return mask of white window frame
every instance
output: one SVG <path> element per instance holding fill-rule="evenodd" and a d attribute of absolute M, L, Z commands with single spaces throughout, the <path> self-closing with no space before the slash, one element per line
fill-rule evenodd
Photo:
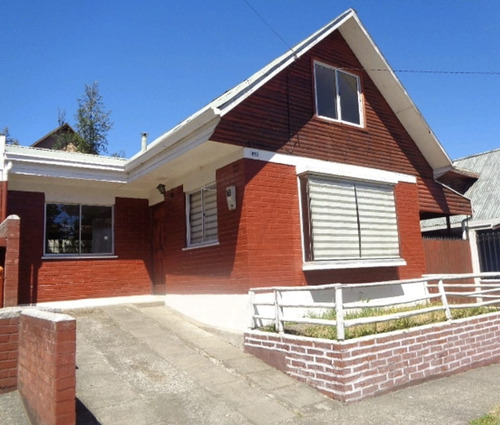
<path fill-rule="evenodd" d="M 196 190 L 185 193 L 186 205 L 186 249 L 211 246 L 219 244 L 218 237 L 218 221 L 217 198 L 217 188 L 215 182 L 203 186 Z M 191 196 L 200 192 L 201 199 L 202 229 L 202 238 L 200 242 L 192 242 L 191 215 Z M 205 234 L 206 224 L 206 215 L 204 199 L 204 193 L 210 191 L 215 191 L 215 211 L 216 233 L 214 237 L 210 237 Z"/>
<path fill-rule="evenodd" d="M 314 87 L 316 115 L 320 118 L 361 128 L 364 127 L 364 114 L 363 101 L 360 77 L 357 75 L 315 60 L 313 65 L 314 73 Z M 336 95 L 335 102 L 337 114 L 337 118 L 321 115 L 319 111 L 318 102 L 318 97 L 317 70 L 317 66 L 320 66 L 332 70 L 335 76 L 335 83 Z M 354 122 L 342 119 L 341 99 L 339 87 L 339 80 L 338 75 L 340 72 L 355 78 L 357 83 L 357 99 L 359 119 L 359 123 Z"/>
<path fill-rule="evenodd" d="M 114 205 L 109 205 L 80 203 L 62 202 L 52 201 L 50 202 L 46 202 L 44 208 L 43 242 L 43 254 L 42 259 L 81 259 L 90 258 L 94 259 L 103 258 L 118 258 L 115 254 L 115 210 Z M 90 206 L 111 208 L 111 252 L 93 253 L 47 253 L 47 205 L 57 205 L 59 204 L 64 205 L 73 205 L 79 207 L 79 213 L 80 221 L 78 238 L 81 240 L 81 223 L 82 207 L 86 207 Z"/>
<path fill-rule="evenodd" d="M 317 173 L 306 172 L 298 175 L 299 193 L 303 249 L 303 270 L 316 270 L 339 269 L 357 268 L 378 267 L 390 267 L 406 265 L 406 261 L 400 257 L 400 253 L 401 247 L 400 242 L 399 231 L 396 218 L 396 229 L 398 237 L 398 255 L 393 257 L 379 257 L 335 258 L 330 259 L 314 260 L 312 250 L 310 244 L 313 236 L 310 234 L 311 228 L 311 222 L 309 205 L 310 199 L 307 190 L 307 180 L 308 176 L 320 176 L 333 181 L 359 183 L 364 183 L 373 186 L 388 187 L 387 182 L 374 182 Z"/>

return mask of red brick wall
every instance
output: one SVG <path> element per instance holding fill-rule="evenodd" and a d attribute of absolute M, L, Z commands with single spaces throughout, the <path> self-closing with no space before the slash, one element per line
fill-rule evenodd
<path fill-rule="evenodd" d="M 300 218 L 297 179 L 295 167 L 247 159 L 235 162 L 217 170 L 218 216 L 219 245 L 186 250 L 185 198 L 181 186 L 166 194 L 163 206 L 154 207 L 165 209 L 164 226 L 164 264 L 167 293 L 245 293 L 250 287 L 317 284 L 340 282 L 347 283 L 402 279 L 421 276 L 424 271 L 423 251 L 419 225 L 418 204 L 418 193 L 416 184 L 399 183 L 394 190 L 399 224 L 401 252 L 408 266 L 302 272 L 302 252 Z M 226 208 L 225 187 L 235 184 L 237 193 L 237 209 L 232 212 Z"/>
<path fill-rule="evenodd" d="M 68 316 L 38 311 L 26 311 L 21 314 L 19 322 L 19 352 L 18 389 L 24 401 L 29 416 L 33 423 L 44 425 L 74 425 L 76 420 L 76 380 L 75 367 L 76 345 L 76 320 Z"/>
<path fill-rule="evenodd" d="M 336 31 L 272 79 L 222 118 L 211 139 L 218 141 L 289 154 L 355 165 L 371 167 L 419 176 L 420 208 L 423 212 L 437 212 L 454 210 L 458 213 L 470 213 L 469 201 L 452 196 L 451 203 L 442 188 L 432 183 L 433 173 L 427 161 L 400 122 L 359 62 L 339 32 Z M 332 122 L 315 116 L 313 60 L 319 60 L 331 65 L 348 69 L 360 76 L 363 90 L 366 125 L 362 128 Z"/>
<path fill-rule="evenodd" d="M 245 193 L 245 160 L 240 160 L 217 171 L 217 187 L 218 233 L 219 245 L 186 250 L 186 227 L 185 196 L 182 186 L 169 191 L 165 196 L 165 200 L 162 206 L 165 210 L 164 223 L 164 266 L 166 273 L 166 283 L 167 293 L 230 293 L 245 292 L 248 287 L 248 265 L 246 220 L 241 216 Z M 225 196 L 225 188 L 229 185 L 236 185 L 237 210 L 228 211 Z"/>
<path fill-rule="evenodd" d="M 150 213 L 147 200 L 115 198 L 115 253 L 118 258 L 100 259 L 46 259 L 42 260 L 43 253 L 44 205 L 44 195 L 40 193 L 24 192 L 9 192 L 9 212 L 18 214 L 21 218 L 21 232 L 19 290 L 19 303 L 26 303 L 128 295 L 151 294 L 151 286 L 150 270 L 151 264 L 150 241 Z"/>
<path fill-rule="evenodd" d="M 416 184 L 400 183 L 396 185 L 394 194 L 397 208 L 398 226 L 400 237 L 400 249 L 401 255 L 407 262 L 407 266 L 401 267 L 398 278 L 396 279 L 408 279 L 422 276 L 425 272 L 425 256 L 420 226 L 419 212 L 416 207 L 418 204 L 418 188 Z"/>
<path fill-rule="evenodd" d="M 294 377 L 316 388 L 328 396 L 342 401 L 349 402 L 380 394 L 409 384 L 413 384 L 429 378 L 456 373 L 500 360 L 500 312 L 492 314 L 429 326 L 350 340 L 343 342 L 298 337 L 253 331 L 245 333 L 245 350 Z"/>
<path fill-rule="evenodd" d="M 0 393 L 3 393 L 15 390 L 17 386 L 18 356 L 18 348 L 19 334 L 18 330 L 19 322 L 19 310 L 7 309 L 0 310 Z"/>

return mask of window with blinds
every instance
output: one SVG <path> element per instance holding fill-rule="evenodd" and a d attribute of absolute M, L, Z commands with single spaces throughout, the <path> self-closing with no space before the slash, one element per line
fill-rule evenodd
<path fill-rule="evenodd" d="M 308 230 L 305 236 L 307 261 L 343 260 L 354 259 L 372 259 L 395 258 L 399 257 L 399 244 L 397 222 L 393 190 L 392 186 L 386 185 L 336 179 L 317 175 L 307 175 L 302 178 L 302 184 L 305 210 L 303 215 L 304 219 L 304 229 Z"/>
<path fill-rule="evenodd" d="M 187 238 L 188 246 L 200 245 L 218 241 L 217 208 L 216 185 L 213 184 L 187 194 L 187 205 L 188 211 L 187 215 L 188 233 Z"/>

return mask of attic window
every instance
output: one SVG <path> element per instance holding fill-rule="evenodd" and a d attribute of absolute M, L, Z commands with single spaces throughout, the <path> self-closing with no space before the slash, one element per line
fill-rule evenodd
<path fill-rule="evenodd" d="M 318 116 L 330 119 L 337 121 L 362 126 L 361 100 L 360 77 L 315 61 L 314 66 L 316 101 L 316 111 Z"/>

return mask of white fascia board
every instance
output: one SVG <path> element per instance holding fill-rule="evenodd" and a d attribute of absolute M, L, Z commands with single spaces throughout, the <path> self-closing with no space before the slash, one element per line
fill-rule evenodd
<path fill-rule="evenodd" d="M 10 172 L 12 174 L 51 177 L 73 179 L 93 180 L 98 181 L 122 183 L 126 183 L 126 175 L 124 171 L 125 160 L 113 158 L 35 148 L 18 146 L 8 146 L 6 150 L 6 161 L 11 162 L 13 166 Z"/>
<path fill-rule="evenodd" d="M 341 15 L 326 25 L 306 39 L 293 47 L 243 82 L 228 91 L 211 103 L 217 106 L 221 111 L 221 115 L 224 115 L 234 108 L 292 63 L 339 28 L 356 13 L 353 9 L 349 9 Z"/>
<path fill-rule="evenodd" d="M 250 148 L 244 148 L 244 158 L 292 166 L 296 167 L 296 171 L 297 175 L 309 172 L 347 178 L 392 184 L 396 184 L 402 182 L 417 184 L 416 176 L 368 167 L 358 166 L 316 159 L 276 153 L 267 151 Z"/>
<path fill-rule="evenodd" d="M 357 15 L 353 14 L 350 20 L 342 25 L 339 29 L 341 33 L 370 77 L 391 107 L 394 112 L 414 141 L 428 162 L 434 170 L 444 169 L 451 166 L 451 160 L 428 125 L 423 116 L 408 94 L 404 87 L 360 21 Z"/>
<path fill-rule="evenodd" d="M 131 182 L 153 171 L 159 167 L 178 157 L 192 149 L 208 141 L 213 133 L 220 120 L 220 115 L 218 109 L 208 108 L 204 112 L 193 119 L 174 129 L 158 139 L 145 151 L 131 159 L 127 164 L 125 168 L 128 175 L 128 181 Z"/>

